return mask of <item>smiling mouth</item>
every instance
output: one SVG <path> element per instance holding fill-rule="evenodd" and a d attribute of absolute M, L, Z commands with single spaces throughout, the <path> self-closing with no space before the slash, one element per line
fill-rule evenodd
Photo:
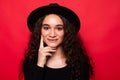
<path fill-rule="evenodd" d="M 48 39 L 49 42 L 56 42 L 58 40 L 56 39 Z"/>

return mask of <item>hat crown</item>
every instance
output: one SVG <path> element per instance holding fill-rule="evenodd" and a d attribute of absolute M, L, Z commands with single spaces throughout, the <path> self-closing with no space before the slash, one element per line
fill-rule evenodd
<path fill-rule="evenodd" d="M 56 3 L 53 3 L 49 4 L 49 6 L 53 7 L 60 6 Z"/>
<path fill-rule="evenodd" d="M 44 6 L 38 8 L 32 11 L 29 15 L 27 21 L 28 27 L 32 33 L 34 30 L 35 24 L 38 20 L 40 18 L 46 15 L 51 14 L 55 14 L 60 15 L 67 19 L 70 23 L 74 25 L 76 33 L 79 31 L 80 27 L 80 22 L 79 17 L 75 14 L 77 13 L 75 13 L 70 9 L 66 7 L 60 5 L 56 3 L 51 3 L 51 4 Z"/>

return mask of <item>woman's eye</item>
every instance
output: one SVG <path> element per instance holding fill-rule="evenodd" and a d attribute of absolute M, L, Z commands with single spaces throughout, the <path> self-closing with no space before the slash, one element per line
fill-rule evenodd
<path fill-rule="evenodd" d="M 48 27 L 43 27 L 44 30 L 48 30 L 50 28 Z"/>
<path fill-rule="evenodd" d="M 56 28 L 59 30 L 63 30 L 64 29 L 60 27 Z"/>

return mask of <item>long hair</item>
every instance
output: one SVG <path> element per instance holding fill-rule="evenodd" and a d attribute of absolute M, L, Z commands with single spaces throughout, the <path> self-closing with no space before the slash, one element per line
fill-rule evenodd
<path fill-rule="evenodd" d="M 63 52 L 64 50 L 64 55 L 65 55 L 67 59 L 66 62 L 71 71 L 71 80 L 89 80 L 93 72 L 92 66 L 90 62 L 90 59 L 86 53 L 82 44 L 82 42 L 75 31 L 75 26 L 73 25 L 66 19 L 60 15 L 58 15 L 62 20 L 64 24 L 64 36 L 62 44 Z M 38 52 L 40 42 L 41 28 L 43 20 L 45 17 L 45 16 L 41 18 L 36 22 L 34 30 L 31 35 L 30 40 L 28 45 L 28 49 L 25 52 L 25 61 L 26 59 L 30 62 L 27 64 L 30 64 L 32 66 L 37 64 Z"/>

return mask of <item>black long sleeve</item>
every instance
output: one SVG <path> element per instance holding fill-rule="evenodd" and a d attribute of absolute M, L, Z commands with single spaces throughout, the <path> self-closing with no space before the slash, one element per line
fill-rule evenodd
<path fill-rule="evenodd" d="M 28 62 L 24 62 L 23 66 L 24 74 L 24 80 L 70 80 L 70 71 L 68 67 L 68 66 L 61 68 L 53 69 L 55 68 L 50 68 L 46 66 L 43 68 L 36 65 L 33 66 L 33 65 L 28 64 Z"/>
<path fill-rule="evenodd" d="M 27 62 L 24 62 L 23 67 L 24 76 L 24 80 L 43 80 L 44 68 L 40 67 L 36 65 L 33 66 L 28 64 Z"/>

